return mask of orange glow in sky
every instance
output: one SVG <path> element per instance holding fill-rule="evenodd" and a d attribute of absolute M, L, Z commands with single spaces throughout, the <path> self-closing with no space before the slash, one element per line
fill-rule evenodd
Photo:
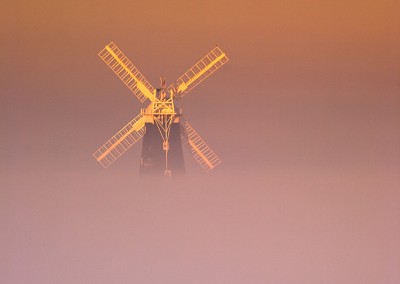
<path fill-rule="evenodd" d="M 5 0 L 0 3 L 1 52 L 0 57 L 0 175 L 0 279 L 5 283 L 271 283 L 299 284 L 324 283 L 400 283 L 400 192 L 400 127 L 400 2 L 392 0 L 374 1 L 311 1 L 210 1 L 49 1 Z M 91 156 L 94 150 L 139 113 L 143 106 L 106 67 L 96 54 L 114 40 L 153 86 L 158 86 L 160 76 L 166 77 L 167 86 L 216 45 L 221 46 L 230 62 L 177 103 L 191 124 L 212 147 L 224 163 L 207 174 L 184 152 L 188 177 L 171 183 L 139 179 L 140 144 L 105 172 Z"/>

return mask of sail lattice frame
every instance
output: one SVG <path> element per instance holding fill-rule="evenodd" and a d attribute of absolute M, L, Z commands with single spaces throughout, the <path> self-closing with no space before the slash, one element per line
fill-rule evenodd
<path fill-rule="evenodd" d="M 151 85 L 141 73 L 113 42 L 110 42 L 104 49 L 100 51 L 98 55 L 121 80 L 136 97 L 143 103 L 147 98 L 152 100 L 154 91 L 154 89 Z"/>
<path fill-rule="evenodd" d="M 195 159 L 206 172 L 214 168 L 223 161 L 217 156 L 214 152 L 197 133 L 190 125 L 188 122 L 182 119 L 181 122 L 182 140 L 186 147 L 190 149 L 194 159 Z"/>
<path fill-rule="evenodd" d="M 229 60 L 225 53 L 218 47 L 216 47 L 212 50 L 179 78 L 176 81 L 176 82 L 167 89 L 175 93 L 175 99 L 179 99 L 182 97 L 195 87 L 214 72 L 217 70 Z"/>
<path fill-rule="evenodd" d="M 144 118 L 142 114 L 140 114 L 136 117 L 126 125 L 116 134 L 97 150 L 93 155 L 100 164 L 105 168 L 109 166 L 139 140 L 142 138 L 145 132 L 144 125 Z"/>

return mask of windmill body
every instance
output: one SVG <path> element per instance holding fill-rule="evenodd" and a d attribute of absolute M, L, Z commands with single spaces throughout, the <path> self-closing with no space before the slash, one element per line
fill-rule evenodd
<path fill-rule="evenodd" d="M 141 110 L 140 114 L 132 120 L 93 154 L 97 161 L 105 168 L 109 166 L 144 136 L 143 141 L 140 169 L 140 174 L 163 174 L 167 176 L 184 174 L 185 170 L 182 149 L 182 144 L 189 148 L 194 158 L 202 167 L 207 172 L 222 162 L 218 157 L 183 117 L 180 109 L 175 106 L 175 101 L 180 99 L 202 81 L 228 61 L 226 55 L 217 46 L 170 86 L 166 88 L 165 79 L 161 78 L 161 87 L 155 90 L 140 72 L 112 41 L 98 54 L 101 58 L 122 81 L 128 88 L 142 103 L 146 101 L 150 102 L 147 107 Z"/>
<path fill-rule="evenodd" d="M 143 139 L 142 150 L 140 164 L 140 175 L 160 175 L 163 173 L 166 175 L 174 174 L 175 176 L 180 175 L 180 176 L 185 174 L 185 168 L 182 148 L 180 127 L 179 123 L 172 123 L 170 130 L 168 155 L 166 158 L 166 153 L 163 147 L 159 147 L 164 143 L 156 125 L 149 123 L 145 123 L 145 133 Z M 165 172 L 168 165 L 168 172 Z"/>

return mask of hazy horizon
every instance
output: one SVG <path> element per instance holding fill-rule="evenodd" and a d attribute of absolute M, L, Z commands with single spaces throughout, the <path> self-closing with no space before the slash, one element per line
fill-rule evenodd
<path fill-rule="evenodd" d="M 400 127 L 400 3 L 396 1 L 180 1 L 70 1 L 66 2 L 5 0 L 0 3 L 1 43 L 0 66 L 0 158 L 0 278 L 5 283 L 323 283 L 375 283 L 400 284 Z M 91 155 L 146 106 L 138 101 L 99 58 L 97 53 L 112 40 L 156 88 L 160 77 L 167 77 L 167 85 L 179 77 L 217 44 L 231 60 L 178 102 L 187 120 L 222 160 L 222 164 L 209 173 L 204 173 L 184 148 L 187 177 L 167 182 L 162 179 L 144 179 L 139 176 L 141 141 L 105 171 Z"/>

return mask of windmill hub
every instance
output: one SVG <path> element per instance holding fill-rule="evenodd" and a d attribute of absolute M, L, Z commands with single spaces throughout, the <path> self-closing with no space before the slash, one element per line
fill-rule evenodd
<path fill-rule="evenodd" d="M 182 143 L 189 148 L 195 160 L 207 171 L 212 169 L 222 162 L 218 157 L 182 116 L 182 110 L 175 106 L 174 101 L 181 98 L 229 60 L 226 56 L 217 46 L 185 73 L 173 84 L 167 88 L 165 78 L 160 78 L 161 83 L 159 89 L 154 89 L 139 71 L 118 48 L 112 41 L 98 54 L 101 58 L 124 83 L 128 88 L 142 103 L 148 99 L 149 105 L 141 110 L 140 114 L 131 121 L 93 154 L 97 161 L 106 168 L 136 143 L 143 136 L 142 156 L 140 166 L 140 173 L 145 174 L 149 173 L 156 174 L 163 173 L 168 176 L 184 173 L 184 164 L 182 150 Z"/>

